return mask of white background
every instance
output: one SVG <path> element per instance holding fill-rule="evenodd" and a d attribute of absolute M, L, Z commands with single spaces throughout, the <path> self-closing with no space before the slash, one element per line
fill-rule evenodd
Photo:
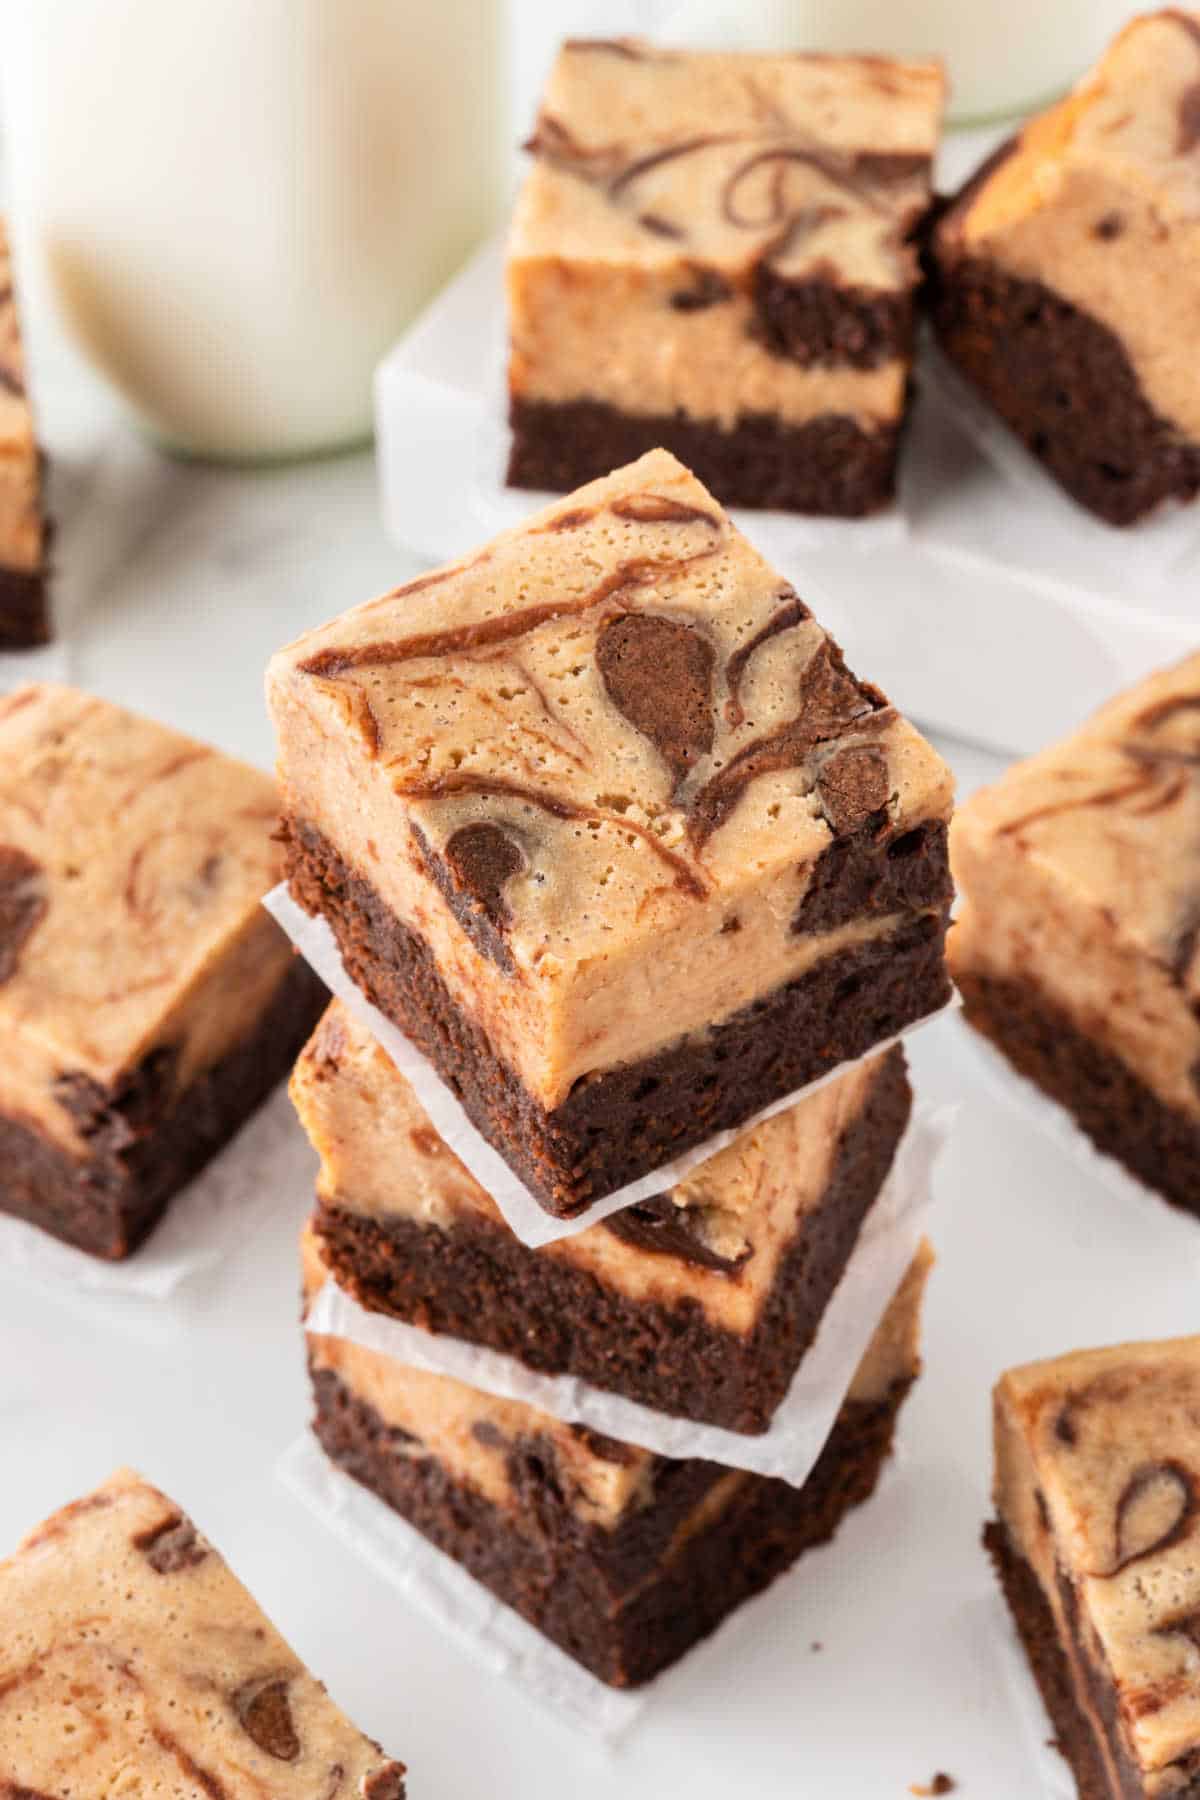
<path fill-rule="evenodd" d="M 566 1731 L 510 1686 L 487 1676 L 421 1616 L 408 1612 L 278 1485 L 272 1468 L 306 1421 L 295 1241 L 309 1195 L 283 1185 L 237 1257 L 166 1303 L 102 1302 L 30 1288 L 0 1269 L 0 1548 L 125 1461 L 138 1467 L 195 1515 L 296 1648 L 359 1724 L 410 1764 L 413 1800 L 688 1795 L 690 1800 L 901 1795 L 944 1768 L 972 1800 L 1036 1793 L 1033 1746 L 1010 1702 L 999 1648 L 1008 1628 L 977 1539 L 989 1506 L 989 1385 L 1004 1365 L 1076 1345 L 1193 1330 L 1200 1226 L 1142 1195 L 1117 1196 L 993 1097 L 960 1021 L 948 1018 L 921 1037 L 912 1058 L 921 1099 L 963 1103 L 957 1134 L 941 1171 L 933 1231 L 940 1260 L 928 1296 L 926 1372 L 901 1420 L 900 1451 L 873 1503 L 848 1519 L 833 1547 L 815 1554 L 665 1679 L 627 1743 L 613 1753 Z M 167 464 L 123 430 L 100 394 L 39 319 L 35 374 L 59 520 L 60 601 L 69 621 L 73 679 L 267 765 L 272 751 L 261 701 L 261 672 L 270 650 L 308 625 L 416 572 L 416 562 L 383 540 L 370 461 L 362 457 L 259 476 Z M 944 743 L 966 792 L 1003 766 L 996 758 Z M 861 671 L 888 685 L 887 667 Z M 784 571 L 804 591 L 803 568 Z"/>

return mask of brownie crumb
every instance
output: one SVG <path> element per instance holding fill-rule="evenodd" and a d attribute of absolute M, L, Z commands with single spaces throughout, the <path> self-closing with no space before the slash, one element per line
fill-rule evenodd
<path fill-rule="evenodd" d="M 928 1800 L 932 1796 L 941 1796 L 949 1794 L 957 1790 L 958 1784 L 954 1778 L 941 1771 L 935 1773 L 928 1784 L 910 1784 L 909 1792 L 920 1800 Z"/>
<path fill-rule="evenodd" d="M 822 1651 L 824 1647 L 822 1642 L 818 1640 L 814 1640 L 810 1645 L 810 1651 L 813 1653 L 818 1653 Z"/>

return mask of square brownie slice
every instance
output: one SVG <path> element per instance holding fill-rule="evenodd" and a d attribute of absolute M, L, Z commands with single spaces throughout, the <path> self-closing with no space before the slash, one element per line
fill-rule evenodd
<path fill-rule="evenodd" d="M 1103 708 L 1075 736 L 1010 769 L 998 784 L 973 796 L 955 818 L 951 853 L 964 904 L 950 937 L 949 956 L 969 1022 L 996 1043 L 1018 1070 L 1067 1108 L 1096 1145 L 1174 1203 L 1200 1213 L 1200 654 L 1144 681 Z"/>
<path fill-rule="evenodd" d="M 941 759 L 874 686 L 858 681 L 798 595 L 759 557 L 704 488 L 669 453 L 655 452 L 504 534 L 466 562 L 432 573 L 309 634 L 272 658 L 267 689 L 277 732 L 292 894 L 332 926 L 351 977 L 425 1052 L 483 1133 L 550 1213 L 569 1215 L 896 1034 L 947 1000 L 943 940 L 950 895 L 946 842 L 953 781 Z"/>
<path fill-rule="evenodd" d="M 437 1135 L 407 1082 L 363 1025 L 335 1002 L 298 1062 L 290 1092 L 321 1163 L 313 1231 L 337 1282 L 368 1308 L 503 1352 L 546 1374 L 569 1374 L 656 1409 L 745 1432 L 765 1432 L 810 1344 L 892 1163 L 910 1112 L 911 1096 L 900 1047 L 871 1058 L 740 1138 L 678 1186 L 542 1249 L 527 1248 L 510 1232 L 495 1204 Z"/>
<path fill-rule="evenodd" d="M 899 1410 L 919 1371 L 920 1302 L 933 1254 L 923 1245 L 876 1330 L 818 1460 L 803 1487 L 693 1459 L 666 1459 L 442 1376 L 421 1372 L 345 1340 L 308 1334 L 317 1437 L 332 1462 L 381 1498 L 446 1554 L 600 1679 L 620 1688 L 642 1685 L 684 1654 L 734 1610 L 781 1575 L 807 1550 L 832 1538 L 847 1510 L 870 1498 L 890 1449 Z M 306 1279 L 311 1293 L 325 1277 L 313 1240 L 305 1243 Z"/>
<path fill-rule="evenodd" d="M 0 1567 L 0 1792 L 9 1800 L 52 1800 L 53 1796 L 203 1795 L 222 1800 L 404 1800 L 404 1768 L 353 1727 L 280 1636 L 218 1554 L 174 1503 L 131 1471 L 121 1470 L 92 1493 L 50 1517 Z"/>
<path fill-rule="evenodd" d="M 278 798 L 272 779 L 162 725 L 72 689 L 42 684 L 0 698 L 0 1101 L 0 1208 L 102 1258 L 123 1258 L 147 1235 L 173 1195 L 230 1137 L 290 1067 L 320 1012 L 325 992 L 260 905 L 283 861 L 273 837 Z"/>
<path fill-rule="evenodd" d="M 676 453 L 727 504 L 849 516 L 871 513 L 891 501 L 912 361 L 918 267 L 911 241 L 929 205 L 944 91 L 941 65 L 880 58 L 683 52 L 632 40 L 566 42 L 548 79 L 530 148 L 535 160 L 514 215 L 508 265 L 513 486 L 567 490 L 659 445 Z"/>
<path fill-rule="evenodd" d="M 1200 489 L 1200 368 L 1193 347 L 1200 312 L 1200 116 L 1200 12 L 1175 8 L 1137 18 L 1117 37 L 1097 67 L 1068 98 L 1031 122 L 971 180 L 942 216 L 931 243 L 935 328 L 943 349 L 989 404 L 1075 500 L 1114 525 L 1130 525 L 1168 499 L 1190 500 Z"/>
<path fill-rule="evenodd" d="M 43 645 L 51 637 L 46 578 L 48 531 L 42 508 L 42 465 L 27 391 L 25 364 L 7 226 L 0 215 L 0 651 Z"/>
<path fill-rule="evenodd" d="M 1200 1791 L 1200 1557 L 1200 1337 L 1071 1353 L 1008 1371 L 995 1388 L 995 1519 L 984 1535 L 1054 1727 L 1055 1745 L 1069 1761 L 1083 1800 L 1184 1800 Z"/>

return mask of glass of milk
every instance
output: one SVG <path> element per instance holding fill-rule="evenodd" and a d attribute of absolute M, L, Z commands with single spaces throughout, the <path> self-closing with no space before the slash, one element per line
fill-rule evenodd
<path fill-rule="evenodd" d="M 370 434 L 372 369 L 391 342 L 476 243 L 496 216 L 509 169 L 504 111 L 505 7 L 495 0 L 38 0 L 6 8 L 5 125 L 13 162 L 18 234 L 32 280 L 47 283 L 69 332 L 146 431 L 171 448 L 217 459 L 287 459 L 356 443 Z"/>
<path fill-rule="evenodd" d="M 887 54 L 942 55 L 951 82 L 950 117 L 956 123 L 978 123 L 1030 109 L 1056 96 L 1087 70 L 1112 35 L 1138 10 L 1131 0 L 663 0 L 657 10 L 663 38 L 698 46 L 881 52 Z"/>

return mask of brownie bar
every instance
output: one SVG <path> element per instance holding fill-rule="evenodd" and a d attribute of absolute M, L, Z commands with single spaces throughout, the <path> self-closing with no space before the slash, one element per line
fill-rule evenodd
<path fill-rule="evenodd" d="M 681 414 L 651 415 L 621 411 L 609 403 L 587 399 L 550 403 L 514 396 L 509 410 L 513 437 L 507 473 L 508 484 L 518 488 L 566 492 L 660 445 L 678 457 L 728 506 L 785 510 L 850 518 L 868 515 L 892 504 L 902 427 L 881 423 L 868 430 L 857 418 L 830 414 L 795 425 L 769 413 L 740 415 L 733 428 Z"/>
<path fill-rule="evenodd" d="M 1030 122 L 981 168 L 943 212 L 931 236 L 932 313 L 941 346 L 979 393 L 1075 500 L 1114 526 L 1130 526 L 1169 499 L 1191 501 L 1200 490 L 1200 387 L 1189 327 L 1198 306 L 1194 108 L 1200 69 L 1200 13 L 1175 7 L 1134 19 L 1114 40 L 1096 67 L 1064 100 Z"/>
<path fill-rule="evenodd" d="M 353 1726 L 272 1625 L 214 1548 L 174 1502 L 130 1470 L 120 1470 L 96 1490 L 53 1514 L 0 1565 L 0 1795 L 5 1800 L 56 1800 L 151 1795 L 187 1800 L 405 1800 L 404 1768 Z"/>
<path fill-rule="evenodd" d="M 963 971 L 958 981 L 968 1022 L 994 1043 L 1017 1069 L 1065 1107 L 1099 1150 L 1123 1164 L 1135 1177 L 1183 1209 L 1200 1214 L 1200 1122 L 1168 1107 L 1128 1064 L 1078 1029 L 1071 1018 L 1034 984 Z"/>
<path fill-rule="evenodd" d="M 130 1256 L 160 1220 L 172 1196 L 203 1169 L 289 1072 L 327 997 L 323 984 L 300 959 L 294 958 L 252 1034 L 177 1094 L 170 1079 L 175 1061 L 170 1051 L 154 1051 L 118 1089 L 106 1091 L 85 1079 L 65 1078 L 61 1099 L 76 1120 L 88 1152 L 76 1157 L 30 1123 L 0 1113 L 0 1211 L 35 1224 L 61 1240 L 109 1261 Z"/>
<path fill-rule="evenodd" d="M 482 1212 L 454 1215 L 452 1197 L 470 1179 L 449 1154 L 434 1164 L 419 1163 L 417 1179 L 421 1195 L 437 1194 L 436 1223 L 402 1213 L 367 1214 L 323 1189 L 312 1225 L 333 1276 L 366 1307 L 508 1354 L 542 1373 L 572 1375 L 655 1409 L 744 1432 L 766 1431 L 815 1333 L 893 1159 L 912 1105 L 902 1051 L 884 1055 L 862 1101 L 833 1147 L 828 1178 L 817 1202 L 796 1214 L 807 1195 L 798 1190 L 790 1239 L 775 1249 L 770 1222 L 749 1209 L 737 1216 L 731 1262 L 709 1245 L 682 1194 L 612 1215 L 556 1251 L 528 1251 L 499 1221 Z M 742 1329 L 741 1290 L 753 1260 L 776 1258 L 749 1329 Z M 376 1090 L 380 1155 L 390 1155 L 395 1096 Z M 334 1140 L 354 1130 L 357 1115 L 347 1111 L 308 1123 Z M 339 1078 L 333 1055 L 312 1066 L 318 1101 Z M 722 1213 L 722 1172 L 717 1168 L 696 1201 Z M 422 1156 L 421 1127 L 402 1133 L 409 1160 Z M 752 1178 L 757 1190 L 774 1171 L 766 1151 Z M 633 1292 L 621 1285 L 621 1269 L 637 1273 Z M 823 1113 L 834 1097 L 825 1089 L 816 1099 Z M 806 1128 L 815 1133 L 830 1129 L 821 1116 Z M 780 1132 L 780 1156 L 795 1141 Z M 624 1246 L 623 1260 L 613 1254 L 612 1237 Z"/>
<path fill-rule="evenodd" d="M 52 634 L 47 591 L 47 564 L 51 531 L 43 509 L 45 461 L 39 450 L 27 386 L 24 350 L 6 219 L 0 216 L 0 651 L 33 647 L 46 643 Z"/>
<path fill-rule="evenodd" d="M 1068 1353 L 1005 1372 L 994 1393 L 996 1519 L 984 1535 L 1039 1685 L 1083 1795 L 1100 1800 L 1163 1800 L 1200 1795 L 1200 1692 L 1194 1633 L 1200 1584 L 1194 1541 L 1200 1512 L 1200 1338 L 1192 1337 Z"/>
<path fill-rule="evenodd" d="M 508 1513 L 446 1475 L 436 1460 L 404 1456 L 393 1430 L 330 1371 L 314 1372 L 317 1436 L 333 1462 L 384 1500 L 435 1544 L 600 1679 L 620 1688 L 642 1685 L 677 1659 L 747 1599 L 764 1589 L 809 1549 L 832 1538 L 846 1511 L 870 1498 L 892 1442 L 896 1419 L 910 1382 L 898 1381 L 882 1401 L 846 1404 L 809 1479 L 799 1491 L 780 1480 L 735 1474 L 708 1463 L 658 1461 L 656 1505 L 635 1513 L 613 1532 L 582 1524 L 556 1484 L 536 1438 L 512 1445 L 509 1476 L 521 1499 L 522 1525 L 515 1528 Z M 690 1517 L 722 1483 L 730 1494 L 711 1528 L 684 1533 Z M 682 1538 L 681 1549 L 662 1563 L 674 1536 Z"/>
<path fill-rule="evenodd" d="M 291 819 L 284 822 L 289 884 L 301 904 L 330 923 L 348 972 L 375 1005 L 412 1038 L 461 1100 L 468 1115 L 548 1211 L 568 1215 L 870 1049 L 946 1003 L 951 991 L 943 960 L 945 925 L 941 913 L 920 913 L 901 931 L 828 957 L 808 974 L 700 1034 L 641 1062 L 584 1079 L 553 1111 L 542 1108 L 498 1057 L 479 1027 L 455 1004 L 424 941 L 407 928 L 313 826 Z M 814 903 L 836 917 L 839 876 L 849 871 L 847 904 L 869 889 L 884 911 L 901 890 L 915 907 L 939 902 L 948 890 L 943 860 L 944 827 L 919 828 L 858 861 L 830 852 L 829 885 L 813 881 Z"/>

